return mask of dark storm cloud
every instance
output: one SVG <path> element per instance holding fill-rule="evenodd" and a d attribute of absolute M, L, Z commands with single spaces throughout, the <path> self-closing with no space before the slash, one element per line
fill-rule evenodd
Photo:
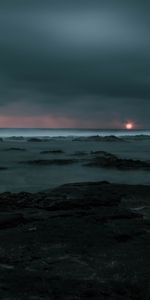
<path fill-rule="evenodd" d="M 0 8 L 0 99 L 1 111 L 8 114 L 43 115 L 48 111 L 58 116 L 67 116 L 81 120 L 90 120 L 90 124 L 96 120 L 98 125 L 104 124 L 107 115 L 110 125 L 112 120 L 118 120 L 118 124 L 127 119 L 133 119 L 143 126 L 149 126 L 150 96 L 150 40 L 149 36 L 150 22 L 150 3 L 146 1 L 65 1 L 33 1 L 6 1 L 1 1 Z"/>

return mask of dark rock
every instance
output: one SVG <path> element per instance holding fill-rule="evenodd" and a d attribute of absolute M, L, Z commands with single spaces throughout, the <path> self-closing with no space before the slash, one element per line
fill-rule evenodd
<path fill-rule="evenodd" d="M 22 136 L 13 136 L 10 138 L 12 140 L 20 141 L 21 140 L 22 141 L 22 140 L 25 140 L 25 137 Z M 9 138 L 8 139 L 9 139 Z"/>
<path fill-rule="evenodd" d="M 140 134 L 142 135 L 137 135 L 130 137 L 127 138 L 131 138 L 133 140 L 141 141 L 150 140 L 150 135 L 144 135 Z"/>
<path fill-rule="evenodd" d="M 2 149 L 5 151 L 26 151 L 26 149 L 24 148 L 15 147 L 11 147 L 11 148 Z"/>
<path fill-rule="evenodd" d="M 48 138 L 43 138 L 45 137 L 39 138 L 34 137 L 32 138 L 28 138 L 27 141 L 30 142 L 48 142 L 51 140 Z"/>
<path fill-rule="evenodd" d="M 115 184 L 104 182 L 87 182 L 81 183 L 67 184 L 44 193 L 6 193 L 0 194 L 0 266 L 0 299 L 32 299 L 73 300 L 77 299 L 106 300 L 149 300 L 150 296 L 149 280 L 150 276 L 149 260 L 150 244 L 149 225 L 144 223 L 144 217 L 139 210 L 133 211 L 131 204 L 140 198 L 142 202 L 149 201 L 150 186 Z"/>
<path fill-rule="evenodd" d="M 149 171 L 150 169 L 150 162 L 143 161 L 139 160 L 127 159 L 118 158 L 117 156 L 107 153 L 102 154 L 101 156 L 99 155 L 89 160 L 89 161 L 86 165 L 86 166 L 108 168 L 113 168 L 123 170 L 144 170 Z"/>
<path fill-rule="evenodd" d="M 57 150 L 47 150 L 39 152 L 42 154 L 63 154 L 64 152 L 64 151 L 57 149 L 59 150 L 55 149 Z"/>
<path fill-rule="evenodd" d="M 22 214 L 18 213 L 6 213 L 2 212 L 4 213 L 0 213 L 0 229 L 10 228 L 18 226 L 19 224 L 23 224 L 25 223 L 25 219 L 24 219 Z"/>
<path fill-rule="evenodd" d="M 9 169 L 6 167 L 0 167 L 0 171 L 7 170 Z"/>
<path fill-rule="evenodd" d="M 127 242 L 133 239 L 134 238 L 130 235 L 126 234 L 121 234 L 119 235 L 118 235 L 114 237 L 118 243 L 119 242 L 122 243 Z"/>
<path fill-rule="evenodd" d="M 32 206 L 32 202 L 34 199 L 33 195 L 29 193 L 14 193 L 5 192 L 5 193 L 0 194 L 0 205 L 1 211 L 10 211 L 16 209 L 21 209 L 26 207 L 30 207 Z M 37 202 L 40 195 L 40 192 L 36 197 L 37 200 Z"/>
<path fill-rule="evenodd" d="M 71 155 L 76 156 L 83 156 L 87 155 L 87 153 L 83 151 L 77 151 Z"/>
<path fill-rule="evenodd" d="M 42 139 L 40 138 L 30 138 L 26 141 L 31 142 L 42 142 Z"/>
<path fill-rule="evenodd" d="M 104 157 L 108 158 L 117 159 L 117 156 L 111 153 L 104 151 L 91 151 L 90 154 L 95 155 L 99 157 Z"/>
<path fill-rule="evenodd" d="M 97 136 L 81 137 L 76 138 L 72 141 L 85 141 L 89 142 L 87 141 L 91 142 L 89 141 L 94 142 L 124 142 L 125 140 L 123 138 L 112 135 L 108 136 L 103 136 L 95 135 Z"/>
<path fill-rule="evenodd" d="M 35 165 L 40 166 L 45 165 L 43 166 L 56 165 L 67 165 L 72 164 L 77 162 L 77 160 L 69 159 L 51 159 L 47 160 L 43 159 L 44 160 L 35 160 L 20 162 L 21 163 L 26 163 L 30 165 Z"/>

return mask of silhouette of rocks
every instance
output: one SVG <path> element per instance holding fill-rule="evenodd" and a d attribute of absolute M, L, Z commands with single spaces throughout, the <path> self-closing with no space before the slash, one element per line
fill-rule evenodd
<path fill-rule="evenodd" d="M 74 156 L 83 156 L 87 155 L 87 153 L 83 151 L 77 151 L 72 154 Z"/>
<path fill-rule="evenodd" d="M 98 155 L 91 159 L 89 159 L 89 161 L 86 165 L 86 166 L 93 167 L 112 168 L 113 170 L 113 168 L 121 170 L 142 170 L 149 171 L 150 169 L 150 162 L 143 161 L 139 160 L 127 159 L 118 158 L 118 157 L 112 154 L 104 152 L 100 153 L 94 153 L 96 154 L 100 154 L 102 155 Z"/>
<path fill-rule="evenodd" d="M 1 165 L 0 170 L 1 171 L 9 169 L 6 167 L 2 167 Z"/>
<path fill-rule="evenodd" d="M 26 151 L 26 149 L 25 148 L 15 147 L 9 147 L 11 148 L 2 149 L 5 151 Z"/>
<path fill-rule="evenodd" d="M 150 140 L 150 135 L 134 135 L 136 136 L 131 136 L 130 139 L 140 141 Z M 129 138 L 129 137 L 128 136 L 128 138 Z"/>
<path fill-rule="evenodd" d="M 39 142 L 47 142 L 51 139 L 45 138 L 38 138 L 32 137 L 34 138 L 28 138 L 27 141 L 30 142 L 36 142 L 34 143 Z"/>
<path fill-rule="evenodd" d="M 102 151 L 98 150 L 99 151 L 91 151 L 90 154 L 94 155 L 98 155 L 99 158 L 100 156 L 103 157 L 115 159 L 117 159 L 117 156 L 113 154 L 106 151 Z"/>
<path fill-rule="evenodd" d="M 72 140 L 75 141 L 86 141 L 99 142 L 97 141 L 102 142 L 124 142 L 125 140 L 123 138 L 112 135 L 108 136 L 101 136 L 97 135 L 95 136 L 83 137 L 79 137 Z"/>
<path fill-rule="evenodd" d="M 47 150 L 39 152 L 42 154 L 63 154 L 64 152 L 64 151 L 57 149 L 53 149 L 55 150 Z"/>
<path fill-rule="evenodd" d="M 31 142 L 42 142 L 42 139 L 40 138 L 28 138 L 28 140 L 26 141 Z"/>
<path fill-rule="evenodd" d="M 22 163 L 23 163 L 31 165 L 43 166 L 54 165 L 67 165 L 72 164 L 77 162 L 77 160 L 73 159 L 75 160 L 71 159 L 46 159 L 48 160 L 44 159 L 40 159 L 42 160 L 33 160 L 21 162 Z"/>
<path fill-rule="evenodd" d="M 25 223 L 25 219 L 24 219 L 22 214 L 18 213 L 10 213 L 2 212 L 4 213 L 0 213 L 0 229 L 10 228 L 15 227 L 20 224 Z"/>
<path fill-rule="evenodd" d="M 21 141 L 25 140 L 25 137 L 21 136 L 11 136 L 13 137 L 9 137 L 5 139 L 10 139 L 16 141 Z"/>

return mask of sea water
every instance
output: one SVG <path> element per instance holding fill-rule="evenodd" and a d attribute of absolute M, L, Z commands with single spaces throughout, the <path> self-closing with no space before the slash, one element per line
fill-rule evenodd
<path fill-rule="evenodd" d="M 150 130 L 135 130 L 105 129 L 77 129 L 67 128 L 63 129 L 57 128 L 0 128 L 0 137 L 8 137 L 17 136 L 28 137 L 57 137 L 82 136 L 94 136 L 98 135 L 103 136 L 108 136 L 112 135 L 117 136 L 123 136 L 146 135 L 150 135 Z"/>
<path fill-rule="evenodd" d="M 119 183 L 142 184 L 150 184 L 150 172 L 142 170 L 135 170 L 125 171 L 114 169 L 107 169 L 94 167 L 90 168 L 85 166 L 86 162 L 91 156 L 91 151 L 105 151 L 116 155 L 121 158 L 127 158 L 145 160 L 143 161 L 149 160 L 150 138 L 143 139 L 139 138 L 116 142 L 100 141 L 102 142 L 92 140 L 88 142 L 84 140 L 75 142 L 72 136 L 117 135 L 115 136 L 130 135 L 150 135 L 150 131 L 103 130 L 99 129 L 10 129 L 0 129 L 0 135 L 3 139 L 3 142 L 0 142 L 0 167 L 3 167 L 0 171 L 0 192 L 5 192 L 9 191 L 14 192 L 26 191 L 31 192 L 43 191 L 57 186 L 66 183 L 89 181 L 101 181 L 105 180 L 111 182 Z M 68 165 L 48 165 L 43 166 L 28 164 L 27 161 L 39 160 L 43 159 L 50 160 L 57 159 L 77 159 L 76 163 Z M 46 136 L 50 137 L 50 140 L 45 139 L 39 143 L 30 142 L 27 138 L 32 136 L 41 137 L 41 141 Z M 42 154 L 43 151 L 56 150 L 54 149 L 62 150 L 62 153 L 58 155 L 52 153 Z M 82 157 L 75 156 L 73 155 L 79 151 L 80 151 L 86 154 Z M 61 136 L 66 138 L 52 138 Z M 15 136 L 19 137 L 16 140 Z M 19 139 L 21 135 L 23 138 Z"/>

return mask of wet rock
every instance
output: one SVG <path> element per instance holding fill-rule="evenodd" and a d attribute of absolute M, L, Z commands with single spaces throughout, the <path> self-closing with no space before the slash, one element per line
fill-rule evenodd
<path fill-rule="evenodd" d="M 150 162 L 143 161 L 139 160 L 127 159 L 118 158 L 117 156 L 109 154 L 107 154 L 103 153 L 105 154 L 101 156 L 99 155 L 89 160 L 89 161 L 86 165 L 86 166 L 95 167 L 110 168 L 114 169 L 113 168 L 121 170 L 144 170 L 149 171 L 150 169 Z"/>
<path fill-rule="evenodd" d="M 122 243 L 127 242 L 134 239 L 133 238 L 131 235 L 127 234 L 119 234 L 121 235 L 116 235 L 114 238 L 117 240 L 115 241 Z"/>
<path fill-rule="evenodd" d="M 90 153 L 91 155 L 95 155 L 99 157 L 104 157 L 108 158 L 117 159 L 117 156 L 113 154 L 106 151 L 102 151 L 98 150 L 99 151 L 91 151 Z"/>
<path fill-rule="evenodd" d="M 39 152 L 42 154 L 63 154 L 64 152 L 64 151 L 57 149 L 53 149 L 55 150 L 47 150 Z"/>
<path fill-rule="evenodd" d="M 18 226 L 19 224 L 23 224 L 25 223 L 25 219 L 24 219 L 22 214 L 18 213 L 10 213 L 2 212 L 4 213 L 0 213 L 0 229 L 10 228 Z"/>
<path fill-rule="evenodd" d="M 25 137 L 21 136 L 12 136 L 11 138 L 7 138 L 9 139 L 17 141 L 21 141 L 25 140 Z"/>
<path fill-rule="evenodd" d="M 0 170 L 0 171 L 4 171 L 9 169 L 6 167 L 2 167 L 1 165 Z"/>
<path fill-rule="evenodd" d="M 30 138 L 26 141 L 31 142 L 42 142 L 42 139 L 40 138 Z"/>
<path fill-rule="evenodd" d="M 11 147 L 9 148 L 3 149 L 3 151 L 26 151 L 26 149 L 24 148 L 15 147 Z"/>
<path fill-rule="evenodd" d="M 23 208 L 32 206 L 32 202 L 34 199 L 33 195 L 29 193 L 23 193 L 25 192 L 19 193 L 14 193 L 6 192 L 1 194 L 0 195 L 0 205 L 1 211 L 10 211 L 16 209 L 21 209 Z M 36 198 L 38 202 L 38 194 Z"/>
<path fill-rule="evenodd" d="M 83 156 L 87 155 L 87 153 L 83 151 L 77 151 L 72 154 L 74 156 Z"/>
<path fill-rule="evenodd" d="M 142 135 L 137 135 L 130 137 L 132 138 L 128 137 L 128 139 L 130 139 L 139 141 L 143 141 L 150 140 L 150 135 L 144 135 L 140 134 Z"/>
<path fill-rule="evenodd" d="M 143 206 L 141 207 L 131 208 L 131 212 L 132 211 L 136 213 L 138 213 L 142 215 L 145 223 L 148 222 L 146 223 L 150 223 L 150 206 Z"/>
<path fill-rule="evenodd" d="M 39 160 L 34 160 L 22 162 L 19 163 L 23 163 L 31 165 L 43 166 L 56 165 L 66 165 L 73 164 L 77 162 L 77 160 L 69 159 L 53 159 L 45 160 L 47 159 L 43 159 Z"/>
<path fill-rule="evenodd" d="M 94 142 L 124 142 L 125 140 L 123 138 L 112 135 L 108 136 L 103 136 L 95 135 L 97 136 L 81 137 L 76 138 L 72 141 L 85 141 L 89 142 L 87 141 L 91 142 L 89 141 Z"/>
<path fill-rule="evenodd" d="M 32 138 L 28 138 L 27 141 L 30 142 L 48 142 L 52 139 L 48 138 L 43 138 L 45 137 L 38 138 L 34 137 Z"/>
<path fill-rule="evenodd" d="M 106 300 L 149 300 L 150 294 L 149 282 L 150 274 L 149 262 L 150 242 L 149 225 L 145 224 L 143 212 L 148 213 L 147 208 L 136 210 L 135 202 L 138 197 L 143 201 L 149 199 L 150 191 L 150 186 L 115 184 L 104 182 L 90 182 L 66 184 L 44 193 L 6 193 L 0 194 L 0 242 L 0 293 L 1 299 L 17 299 L 21 300 L 32 299 L 73 300 L 77 299 Z M 134 201 L 134 209 L 131 208 Z"/>

